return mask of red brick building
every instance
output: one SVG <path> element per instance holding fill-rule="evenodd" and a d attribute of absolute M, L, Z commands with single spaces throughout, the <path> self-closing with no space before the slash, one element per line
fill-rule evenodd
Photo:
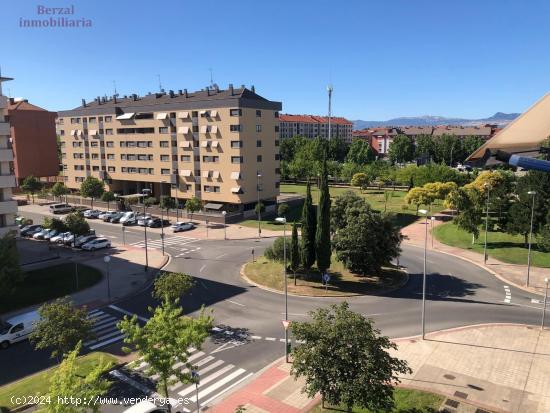
<path fill-rule="evenodd" d="M 296 136 L 301 136 L 309 138 L 313 138 L 320 137 L 325 139 L 328 138 L 328 117 L 311 115 L 300 115 L 280 114 L 279 118 L 280 122 L 280 139 L 290 138 Z M 342 117 L 331 117 L 331 138 L 339 138 L 349 143 L 352 138 L 353 123 Z"/>
<path fill-rule="evenodd" d="M 11 139 L 14 153 L 13 168 L 18 184 L 28 175 L 32 175 L 43 178 L 57 176 L 59 172 L 59 162 L 57 152 L 56 129 L 55 121 L 57 114 L 31 104 L 26 100 L 10 98 L 7 108 L 11 130 Z"/>

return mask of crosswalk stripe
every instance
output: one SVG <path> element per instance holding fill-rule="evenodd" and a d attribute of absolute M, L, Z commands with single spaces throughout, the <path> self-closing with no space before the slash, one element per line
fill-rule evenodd
<path fill-rule="evenodd" d="M 101 322 L 94 323 L 92 330 L 103 326 L 107 324 L 117 324 L 112 322 L 117 321 L 117 318 L 113 317 L 110 317 L 110 318 L 102 320 Z"/>
<path fill-rule="evenodd" d="M 194 366 L 198 368 L 199 367 L 205 364 L 206 364 L 212 360 L 214 360 L 214 356 L 208 356 L 198 361 Z M 183 386 L 185 384 L 179 381 L 173 385 L 169 388 L 170 391 L 174 391 Z M 183 373 L 189 372 L 188 368 L 185 368 L 180 371 Z"/>
<path fill-rule="evenodd" d="M 230 374 L 222 379 L 216 382 L 212 385 L 204 390 L 199 390 L 199 395 L 198 394 L 199 399 L 201 399 L 208 394 L 218 389 L 228 383 L 232 380 L 236 378 L 246 372 L 246 370 L 241 368 L 239 368 L 239 369 Z M 199 389 L 200 389 L 200 382 L 199 384 Z"/>
<path fill-rule="evenodd" d="M 87 319 L 88 318 L 90 318 L 98 314 L 103 314 L 103 312 L 99 310 L 95 309 L 97 310 L 93 310 L 89 312 L 88 313 Z"/>
<path fill-rule="evenodd" d="M 204 404 L 202 405 L 206 405 L 218 397 L 225 393 L 245 380 L 251 377 L 254 373 L 250 372 L 252 373 L 250 373 L 244 377 L 240 378 L 240 379 L 233 383 L 222 391 L 214 395 L 210 398 L 202 403 Z"/>
<path fill-rule="evenodd" d="M 88 347 L 92 350 L 102 347 L 120 340 L 124 338 L 124 334 L 121 334 L 121 335 L 114 337 L 106 341 L 90 346 Z"/>
<path fill-rule="evenodd" d="M 100 335 L 104 333 L 104 332 L 112 329 L 116 329 L 116 323 L 111 323 L 109 324 L 108 324 L 94 328 L 92 330 L 96 335 Z"/>
<path fill-rule="evenodd" d="M 116 330 L 97 338 L 97 339 L 84 343 L 85 346 L 89 346 L 91 344 L 97 343 L 115 335 L 120 334 L 120 330 L 116 329 Z"/>
<path fill-rule="evenodd" d="M 199 385 L 204 384 L 206 384 L 234 368 L 235 366 L 231 364 L 229 364 L 223 368 L 213 373 L 205 378 L 200 380 Z M 195 385 L 194 384 L 190 386 L 178 393 L 180 396 L 184 396 L 190 393 L 195 389 Z"/>
<path fill-rule="evenodd" d="M 111 315 L 109 314 L 103 313 L 103 314 L 89 318 L 91 320 L 94 322 L 98 322 L 106 318 L 111 317 Z"/>

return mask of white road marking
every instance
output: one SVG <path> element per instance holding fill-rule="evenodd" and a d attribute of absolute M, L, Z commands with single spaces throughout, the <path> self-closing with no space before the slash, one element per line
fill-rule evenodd
<path fill-rule="evenodd" d="M 276 341 L 276 338 L 272 337 L 265 337 L 265 340 L 268 341 Z"/>
<path fill-rule="evenodd" d="M 220 255 L 216 257 L 215 258 L 215 259 L 219 259 L 227 255 L 227 253 L 225 253 Z"/>
<path fill-rule="evenodd" d="M 203 405 L 206 405 L 215 399 L 228 391 L 232 388 L 236 386 L 240 383 L 252 376 L 254 373 L 251 372 L 246 376 L 240 379 L 234 383 L 229 386 L 221 392 L 213 396 L 209 399 L 204 402 L 203 401 Z"/>
<path fill-rule="evenodd" d="M 88 347 L 92 350 L 102 347 L 120 340 L 124 338 L 124 334 L 121 334 L 121 335 L 114 337 L 109 340 L 90 346 Z"/>
<path fill-rule="evenodd" d="M 209 387 L 203 390 L 202 391 L 199 383 L 199 391 L 198 398 L 201 399 L 208 394 L 209 394 L 223 386 L 239 376 L 245 373 L 247 370 L 240 368 L 222 379 L 216 382 Z"/>
<path fill-rule="evenodd" d="M 206 384 L 234 368 L 234 365 L 230 364 L 223 368 L 202 379 L 201 378 L 200 384 Z M 194 384 L 189 386 L 185 389 L 177 393 L 181 396 L 184 396 L 190 393 L 194 390 L 195 390 L 195 386 Z M 200 398 L 200 392 L 199 394 L 199 400 Z M 199 370 L 199 374 L 200 376 L 200 372 Z"/>
<path fill-rule="evenodd" d="M 263 338 L 260 336 L 256 336 L 255 335 L 251 336 L 252 339 L 256 340 L 260 340 Z"/>
<path fill-rule="evenodd" d="M 531 299 L 531 303 L 536 304 L 541 304 L 541 301 L 537 299 Z"/>
<path fill-rule="evenodd" d="M 138 319 L 144 322 L 147 322 L 149 319 L 135 314 L 121 308 L 117 306 L 113 305 L 109 305 L 109 308 L 120 312 L 129 316 L 133 316 L 136 315 Z"/>
<path fill-rule="evenodd" d="M 202 272 L 206 267 L 206 265 L 205 265 L 201 266 L 201 267 L 199 271 L 199 272 L 203 273 Z"/>
<path fill-rule="evenodd" d="M 245 307 L 245 305 L 231 300 L 225 300 L 233 304 L 238 305 L 244 307 Z"/>

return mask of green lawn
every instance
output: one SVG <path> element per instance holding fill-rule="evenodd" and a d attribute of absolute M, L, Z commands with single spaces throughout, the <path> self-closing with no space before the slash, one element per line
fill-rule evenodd
<path fill-rule="evenodd" d="M 13 397 L 33 396 L 39 394 L 44 394 L 48 390 L 50 378 L 57 367 L 53 367 L 49 369 L 29 376 L 17 381 L 0 387 L 0 411 L 7 411 L 18 406 L 12 404 L 10 399 Z M 114 365 L 117 361 L 115 357 L 109 354 L 100 352 L 93 352 L 78 358 L 77 361 L 79 375 L 87 375 L 99 362 L 102 357 L 104 361 L 109 363 L 110 367 Z"/>
<path fill-rule="evenodd" d="M 527 264 L 528 249 L 524 245 L 524 238 L 520 235 L 511 235 L 500 232 L 492 231 L 488 233 L 488 242 L 487 247 L 488 255 L 504 262 L 516 264 Z M 484 246 L 484 229 L 480 230 L 480 235 L 474 244 L 471 243 L 472 235 L 460 229 L 451 222 L 439 225 L 434 228 L 434 235 L 442 243 L 453 246 L 474 251 L 483 254 Z M 533 244 L 532 255 L 532 265 L 539 267 L 550 267 L 550 253 L 546 253 L 536 250 L 536 244 Z"/>
<path fill-rule="evenodd" d="M 70 294 L 77 291 L 76 285 L 75 268 L 75 263 L 66 263 L 58 265 L 39 269 L 26 272 L 24 281 L 18 285 L 15 292 L 7 297 L 0 301 L 0 314 L 35 304 L 38 304 L 52 299 Z M 102 276 L 100 271 L 87 265 L 78 264 L 78 291 L 87 288 L 95 284 L 100 280 Z"/>
<path fill-rule="evenodd" d="M 369 189 L 361 192 L 358 188 L 338 187 L 331 186 L 330 189 L 331 198 L 335 198 L 350 189 L 366 199 L 375 210 L 383 211 L 386 206 L 386 212 L 390 212 L 394 214 L 394 222 L 397 226 L 402 227 L 410 224 L 417 219 L 415 206 L 406 204 L 404 200 L 406 193 L 405 191 L 386 189 L 391 195 L 386 204 L 384 193 L 384 189 L 378 190 Z M 280 189 L 281 193 L 296 194 L 305 196 L 306 190 L 306 186 L 302 184 L 281 184 Z M 266 220 L 262 220 L 262 228 L 273 230 L 283 230 L 282 225 L 273 222 L 272 217 Z M 301 215 L 301 207 L 293 207 L 288 217 L 289 222 L 299 219 Z M 316 186 L 312 186 L 312 197 L 314 205 L 318 203 L 319 196 L 319 192 Z M 257 227 L 257 220 L 250 219 L 240 222 L 241 225 L 252 227 Z M 443 208 L 441 203 L 432 205 L 432 212 L 440 212 Z"/>
<path fill-rule="evenodd" d="M 392 413 L 435 413 L 439 411 L 439 408 L 445 399 L 444 397 L 436 394 L 416 390 L 400 388 L 396 388 L 394 392 L 394 398 L 396 407 L 392 410 Z M 329 408 L 323 409 L 320 404 L 311 409 L 309 413 L 334 412 L 344 412 L 347 410 L 343 407 L 337 408 Z M 353 413 L 371 413 L 371 411 L 366 409 L 354 408 Z"/>
<path fill-rule="evenodd" d="M 362 277 L 356 275 L 350 272 L 333 256 L 329 273 L 331 277 L 329 284 L 326 288 L 321 281 L 321 274 L 315 267 L 307 274 L 297 274 L 296 285 L 294 285 L 294 276 L 290 271 L 288 275 L 288 292 L 303 295 L 316 295 L 339 296 L 360 295 L 378 293 L 399 287 L 405 279 L 405 273 L 393 268 L 384 268 L 380 274 Z M 251 280 L 261 285 L 280 291 L 284 291 L 283 263 L 271 261 L 261 255 L 253 262 L 248 262 L 244 269 L 245 275 Z"/>

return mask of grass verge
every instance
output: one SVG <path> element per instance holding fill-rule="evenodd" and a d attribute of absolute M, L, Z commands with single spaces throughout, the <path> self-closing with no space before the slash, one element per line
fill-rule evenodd
<path fill-rule="evenodd" d="M 92 267 L 78 263 L 78 289 L 75 273 L 75 263 L 65 263 L 59 265 L 33 270 L 26 272 L 24 280 L 17 287 L 14 293 L 0 301 L 0 314 L 47 301 L 59 297 L 65 296 L 72 293 L 89 287 L 99 282 L 102 276 L 100 271 Z"/>
<path fill-rule="evenodd" d="M 524 245 L 524 238 L 520 235 L 512 235 L 501 232 L 492 231 L 488 233 L 488 240 L 487 247 L 488 255 L 503 262 L 515 264 L 527 264 L 528 249 Z M 484 233 L 481 229 L 479 238 L 472 245 L 472 235 L 459 228 L 454 223 L 450 222 L 439 225 L 434 228 L 434 236 L 441 242 L 448 245 L 477 252 L 483 255 L 484 245 Z M 541 252 L 536 249 L 536 244 L 533 244 L 532 255 L 532 265 L 539 267 L 550 267 L 550 253 Z"/>
<path fill-rule="evenodd" d="M 321 281 L 321 274 L 315 267 L 307 274 L 297 273 L 295 286 L 294 281 L 294 276 L 293 272 L 288 272 L 288 292 L 292 294 L 319 296 L 339 296 L 364 295 L 384 292 L 400 287 L 406 279 L 406 273 L 391 267 L 384 268 L 380 274 L 369 276 L 359 276 L 350 272 L 344 268 L 343 264 L 335 260 L 334 255 L 329 272 L 331 278 L 329 284 L 326 288 Z M 263 286 L 280 291 L 284 291 L 283 263 L 271 261 L 262 256 L 257 258 L 255 262 L 248 262 L 244 268 L 244 275 L 252 281 Z"/>
<path fill-rule="evenodd" d="M 49 387 L 49 383 L 53 373 L 57 367 L 53 367 L 43 371 L 26 377 L 15 382 L 0 387 L 0 412 L 6 412 L 19 406 L 12 404 L 12 398 L 19 397 L 27 397 L 46 393 Z M 85 375 L 89 373 L 99 362 L 102 359 L 109 363 L 109 368 L 113 366 L 117 361 L 115 357 L 109 354 L 100 352 L 93 352 L 77 358 L 78 374 Z"/>
<path fill-rule="evenodd" d="M 390 412 L 395 413 L 435 413 L 439 411 L 439 408 L 445 399 L 444 397 L 437 394 L 410 389 L 400 388 L 396 388 L 394 392 L 395 408 Z M 342 406 L 336 408 L 330 407 L 323 409 L 320 404 L 311 409 L 309 413 L 334 412 L 343 412 L 348 411 Z M 354 408 L 353 413 L 375 413 L 366 409 Z"/>

